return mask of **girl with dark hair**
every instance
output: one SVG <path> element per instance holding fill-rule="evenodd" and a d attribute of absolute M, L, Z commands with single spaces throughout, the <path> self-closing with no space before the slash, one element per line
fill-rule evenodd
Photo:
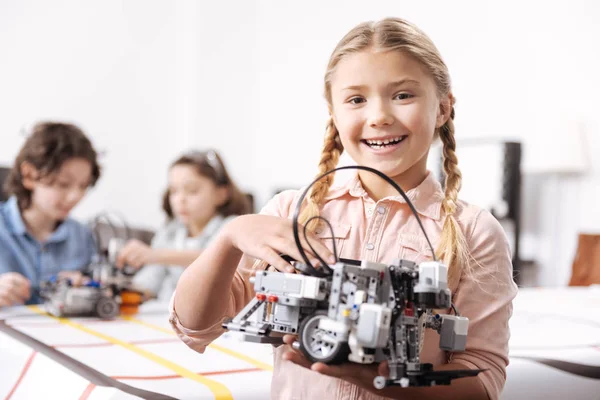
<path fill-rule="evenodd" d="M 169 172 L 169 185 L 163 197 L 163 208 L 168 218 L 167 224 L 157 232 L 150 246 L 138 240 L 130 240 L 119 253 L 117 263 L 119 267 L 128 265 L 138 268 L 143 267 L 134 278 L 134 285 L 149 296 L 166 300 L 170 298 L 180 276 L 184 269 L 195 260 L 225 223 L 235 216 L 250 213 L 250 205 L 247 197 L 239 190 L 230 177 L 220 156 L 213 150 L 202 152 L 196 151 L 185 154 L 176 160 L 171 166 Z"/>

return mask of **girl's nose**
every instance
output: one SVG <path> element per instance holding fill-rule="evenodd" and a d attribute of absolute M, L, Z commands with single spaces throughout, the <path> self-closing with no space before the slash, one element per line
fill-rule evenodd
<path fill-rule="evenodd" d="M 392 124 L 394 120 L 393 114 L 391 112 L 388 106 L 383 102 L 372 102 L 369 111 L 369 115 L 368 122 L 369 126 L 374 127 L 378 127 Z"/>

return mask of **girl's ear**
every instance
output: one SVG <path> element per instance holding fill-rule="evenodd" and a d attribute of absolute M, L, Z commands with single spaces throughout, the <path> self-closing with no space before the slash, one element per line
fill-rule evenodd
<path fill-rule="evenodd" d="M 436 122 L 436 128 L 440 128 L 442 126 L 447 122 L 450 117 L 451 112 L 452 108 L 452 96 L 449 92 L 449 94 L 440 99 L 437 115 Z"/>
<path fill-rule="evenodd" d="M 39 178 L 39 171 L 30 163 L 25 161 L 20 164 L 20 171 L 22 178 L 22 183 L 25 188 L 29 190 L 33 190 Z"/>

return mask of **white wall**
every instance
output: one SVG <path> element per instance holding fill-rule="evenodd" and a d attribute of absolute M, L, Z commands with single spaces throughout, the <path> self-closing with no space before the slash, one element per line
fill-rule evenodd
<path fill-rule="evenodd" d="M 175 8 L 169 1 L 157 2 L 133 1 L 122 2 L 36 1 L 8 1 L 0 2 L 0 97 L 2 144 L 0 148 L 0 163 L 11 163 L 23 141 L 20 131 L 23 127 L 41 119 L 67 120 L 79 124 L 91 137 L 97 148 L 106 153 L 101 159 L 104 176 L 76 210 L 76 215 L 86 218 L 103 209 L 119 209 L 131 220 L 147 226 L 157 226 L 162 220 L 159 210 L 159 194 L 166 180 L 165 171 L 168 163 L 184 142 L 179 136 L 174 125 L 176 111 L 175 80 Z"/>
<path fill-rule="evenodd" d="M 600 14 L 600 5 L 591 1 L 437 1 L 423 2 L 384 0 L 369 2 L 355 0 L 307 1 L 298 2 L 269 0 L 209 2 L 180 1 L 79 1 L 4 0 L 0 5 L 0 105 L 5 112 L 0 120 L 3 144 L 0 148 L 0 162 L 11 161 L 22 140 L 17 134 L 22 125 L 41 118 L 64 118 L 82 124 L 99 148 L 106 149 L 104 177 L 76 213 L 85 218 L 100 209 L 120 209 L 134 223 L 156 227 L 162 220 L 158 205 L 168 163 L 186 147 L 218 147 L 241 187 L 254 193 L 260 207 L 277 188 L 306 185 L 316 170 L 327 113 L 322 94 L 322 79 L 329 54 L 342 35 L 359 21 L 397 15 L 416 23 L 433 38 L 449 66 L 458 103 L 456 125 L 459 138 L 500 137 L 521 139 L 525 143 L 526 201 L 526 256 L 536 257 L 543 266 L 539 281 L 550 286 L 566 282 L 578 230 L 600 230 L 600 213 L 595 207 L 600 190 L 600 167 L 593 156 L 600 151 L 600 121 L 598 93 L 600 86 L 600 28 L 595 24 Z M 549 175 L 553 165 L 574 165 L 578 151 L 568 151 L 568 135 L 582 134 L 589 159 L 576 167 L 588 169 L 584 175 Z"/>

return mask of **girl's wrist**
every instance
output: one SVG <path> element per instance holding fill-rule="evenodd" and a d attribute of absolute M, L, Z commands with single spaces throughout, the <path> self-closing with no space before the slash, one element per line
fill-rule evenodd
<path fill-rule="evenodd" d="M 159 249 L 150 248 L 150 250 L 148 254 L 148 258 L 146 264 L 159 264 L 163 263 L 161 250 Z"/>
<path fill-rule="evenodd" d="M 230 223 L 225 226 L 220 232 L 215 240 L 216 244 L 220 250 L 229 253 L 229 255 L 236 257 L 241 257 L 243 253 L 236 244 L 235 234 L 237 229 L 236 224 L 236 220 L 241 217 L 238 217 Z"/>
<path fill-rule="evenodd" d="M 237 227 L 237 223 L 240 217 L 237 217 L 223 227 L 218 235 L 216 240 L 220 242 L 220 244 L 229 247 L 239 251 L 238 247 L 235 244 L 235 234 Z"/>

